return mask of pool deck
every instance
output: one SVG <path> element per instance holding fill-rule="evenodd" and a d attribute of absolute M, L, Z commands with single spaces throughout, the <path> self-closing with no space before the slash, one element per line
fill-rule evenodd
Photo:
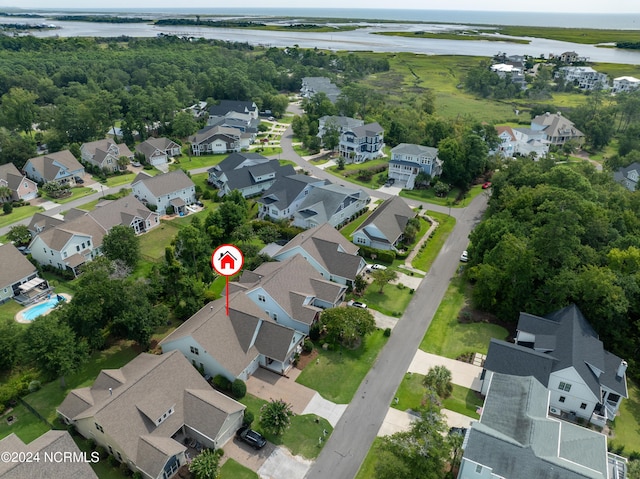
<path fill-rule="evenodd" d="M 29 324 L 33 321 L 24 318 L 23 313 L 30 308 L 39 304 L 51 298 L 45 298 L 40 301 L 33 304 L 28 307 L 23 309 L 16 314 L 14 318 L 18 323 Z M 68 294 L 64 293 L 51 293 L 53 294 L 50 296 L 57 295 L 64 297 L 67 302 L 71 301 L 72 297 Z M 49 314 L 53 309 L 52 309 L 41 315 L 43 316 Z"/>

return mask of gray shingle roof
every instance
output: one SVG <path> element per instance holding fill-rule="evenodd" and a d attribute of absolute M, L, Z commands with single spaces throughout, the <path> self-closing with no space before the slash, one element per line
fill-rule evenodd
<path fill-rule="evenodd" d="M 62 461 L 58 462 L 45 460 L 45 454 L 53 455 L 55 453 L 70 453 L 81 454 L 79 449 L 67 431 L 50 430 L 28 444 L 26 444 L 13 433 L 0 440 L 0 450 L 12 452 L 40 453 L 39 461 L 0 462 L 0 476 L 4 479 L 58 479 L 62 478 L 79 479 L 99 479 L 87 461 Z"/>
<path fill-rule="evenodd" d="M 559 113 L 552 114 L 548 113 L 536 116 L 532 121 L 533 124 L 544 126 L 544 132 L 549 137 L 565 136 L 576 137 L 583 137 L 584 135 L 581 131 L 577 129 L 571 121 Z"/>
<path fill-rule="evenodd" d="M 53 228 L 48 229 L 39 234 L 38 237 L 53 250 L 60 251 L 68 242 L 72 238 L 74 234 L 86 235 L 92 237 L 92 243 L 94 249 L 102 245 L 103 238 L 107 231 L 94 219 L 90 216 L 85 214 L 85 215 L 63 223 Z"/>
<path fill-rule="evenodd" d="M 539 352 L 523 346 L 495 339 L 491 339 L 486 359 L 484 364 L 484 368 L 493 372 L 518 376 L 533 376 L 546 387 L 548 384 L 549 377 L 553 369 L 553 365 L 557 360 L 551 355 Z"/>
<path fill-rule="evenodd" d="M 200 130 L 194 135 L 189 138 L 190 142 L 197 145 L 217 136 L 223 136 L 228 137 L 229 141 L 236 141 L 241 137 L 241 133 L 238 129 L 229 127 L 215 126 L 209 126 Z"/>
<path fill-rule="evenodd" d="M 167 150 L 171 148 L 178 147 L 176 143 L 169 139 L 165 137 L 157 138 L 151 137 L 153 138 L 149 138 L 135 147 L 135 151 L 142 153 L 147 159 L 151 157 L 157 150 L 163 153 L 167 153 Z"/>
<path fill-rule="evenodd" d="M 418 156 L 425 156 L 433 158 L 437 157 L 438 149 L 436 148 L 413 144 L 402 143 L 394 147 L 391 151 L 393 155 L 394 154 L 402 154 Z"/>
<path fill-rule="evenodd" d="M 473 423 L 464 453 L 464 458 L 492 468 L 494 474 L 507 478 L 567 479 L 608 479 L 606 437 L 594 431 L 547 417 L 548 397 L 547 389 L 532 377 L 516 377 L 494 373 L 485 402 L 480 422 Z"/>
<path fill-rule="evenodd" d="M 13 244 L 8 243 L 0 246 L 0 278 L 0 289 L 8 287 L 21 280 L 31 275 L 36 273 L 37 269 Z"/>
<path fill-rule="evenodd" d="M 85 213 L 93 218 L 104 228 L 108 231 L 115 225 L 129 226 L 135 218 L 140 218 L 145 221 L 151 216 L 157 215 L 150 211 L 146 206 L 131 194 L 130 195 L 97 207 L 95 210 Z"/>
<path fill-rule="evenodd" d="M 280 210 L 286 209 L 307 186 L 312 183 L 316 183 L 322 181 L 317 178 L 302 174 L 295 174 L 279 178 L 269 189 L 264 192 L 262 196 L 257 202 L 267 205 L 276 207 Z"/>
<path fill-rule="evenodd" d="M 385 130 L 376 122 L 372 122 L 374 123 L 369 123 L 364 125 L 353 128 L 350 130 L 358 137 L 372 137 L 378 135 Z"/>
<path fill-rule="evenodd" d="M 232 111 L 237 112 L 246 113 L 257 110 L 257 108 L 254 102 L 250 101 L 224 100 L 220 100 L 219 104 L 211 106 L 209 109 L 209 114 L 213 116 L 223 116 Z"/>
<path fill-rule="evenodd" d="M 105 432 L 130 459 L 154 477 L 158 475 L 169 456 L 185 450 L 185 446 L 170 438 L 183 425 L 190 425 L 214 440 L 221 431 L 215 428 L 217 421 L 200 416 L 212 415 L 216 418 L 222 412 L 229 411 L 231 402 L 236 403 L 235 411 L 243 410 L 244 406 L 213 390 L 199 373 L 179 351 L 172 351 L 161 356 L 142 353 L 115 373 L 101 374 L 92 387 L 71 391 L 57 410 L 70 419 L 90 418 L 101 426 Z M 157 426 L 146 415 L 166 411 L 173 407 L 174 411 Z M 80 396 L 90 397 L 92 405 L 79 412 L 81 403 Z M 198 418 L 188 411 L 189 407 L 198 408 Z M 119 375 L 125 383 L 115 380 Z"/>
<path fill-rule="evenodd" d="M 146 186 L 155 197 L 158 197 L 169 194 L 173 192 L 195 186 L 192 180 L 180 169 L 171 172 L 162 174 L 152 177 L 142 178 L 140 173 L 134 180 L 133 185 L 140 181 Z"/>
<path fill-rule="evenodd" d="M 79 162 L 72 154 L 69 150 L 64 150 L 58 152 L 32 158 L 26 161 L 34 166 L 34 167 L 46 181 L 50 181 L 54 180 L 62 168 L 53 163 L 59 163 L 65 170 L 70 172 L 83 169 L 83 167 Z"/>
<path fill-rule="evenodd" d="M 8 188 L 14 192 L 16 192 L 20 186 L 23 181 L 25 181 L 24 177 L 16 167 L 13 163 L 7 163 L 0 166 L 0 180 L 6 181 Z M 25 180 L 30 182 L 33 180 Z"/>
<path fill-rule="evenodd" d="M 318 224 L 326 223 L 337 211 L 344 202 L 346 207 L 350 204 L 368 196 L 362 189 L 351 188 L 333 184 L 314 187 L 301 204 L 296 214 L 305 218 L 313 217 Z"/>
<path fill-rule="evenodd" d="M 39 230 L 42 232 L 47 229 L 51 228 L 64 223 L 64 220 L 59 219 L 46 215 L 42 213 L 35 213 L 32 218 L 28 226 L 29 231 L 33 234 Z"/>
<path fill-rule="evenodd" d="M 403 233 L 409 219 L 415 217 L 416 213 L 406 204 L 401 197 L 393 196 L 382 203 L 360 226 L 355 232 L 360 231 L 377 240 L 385 241 L 393 245 Z M 374 226 L 383 234 L 382 238 L 373 235 L 370 225 Z"/>

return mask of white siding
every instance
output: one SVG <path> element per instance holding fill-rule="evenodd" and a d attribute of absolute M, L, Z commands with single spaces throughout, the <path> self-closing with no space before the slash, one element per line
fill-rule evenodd
<path fill-rule="evenodd" d="M 587 386 L 574 368 L 572 367 L 563 370 L 554 372 L 550 375 L 548 387 L 550 394 L 550 406 L 558 408 L 563 411 L 575 413 L 579 417 L 589 419 L 599 399 L 593 393 Z M 572 385 L 569 391 L 558 389 L 561 382 Z M 581 409 L 580 407 L 582 403 L 586 403 L 586 409 Z M 565 398 L 563 403 L 560 400 L 561 396 Z"/>

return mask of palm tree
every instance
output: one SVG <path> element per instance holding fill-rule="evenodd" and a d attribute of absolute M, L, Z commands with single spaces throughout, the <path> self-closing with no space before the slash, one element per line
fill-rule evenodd
<path fill-rule="evenodd" d="M 3 202 L 8 201 L 11 199 L 12 195 L 12 190 L 9 188 L 4 186 L 0 186 L 0 203 Z"/>
<path fill-rule="evenodd" d="M 451 382 L 452 378 L 451 371 L 444 366 L 439 365 L 430 368 L 427 374 L 423 380 L 423 384 L 426 388 L 434 390 L 441 399 L 446 399 L 451 395 L 453 387 Z"/>

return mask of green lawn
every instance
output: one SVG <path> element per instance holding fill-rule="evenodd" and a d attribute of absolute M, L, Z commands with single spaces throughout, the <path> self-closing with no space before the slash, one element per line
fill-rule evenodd
<path fill-rule="evenodd" d="M 399 196 L 448 207 L 457 208 L 466 207 L 474 198 L 483 192 L 481 185 L 474 185 L 470 189 L 460 201 L 456 201 L 461 191 L 457 188 L 453 188 L 446 197 L 437 197 L 433 188 L 417 190 L 402 190 Z"/>
<path fill-rule="evenodd" d="M 325 350 L 318 348 L 318 361 L 308 364 L 298 377 L 297 382 L 317 391 L 326 399 L 341 404 L 349 403 L 359 386 L 362 380 L 368 372 L 387 340 L 380 329 L 367 336 L 358 349 L 352 350 L 341 347 L 334 350 Z"/>
<path fill-rule="evenodd" d="M 398 403 L 392 402 L 391 406 L 396 409 L 404 411 L 411 409 L 415 410 L 420 407 L 425 393 L 425 389 L 422 383 L 424 375 L 413 373 L 406 373 L 396 393 L 398 399 Z M 442 407 L 449 410 L 454 411 L 475 419 L 480 419 L 476 409 L 482 406 L 483 402 L 481 398 L 472 390 L 454 384 L 451 396 L 443 401 Z"/>
<path fill-rule="evenodd" d="M 477 352 L 486 354 L 488 347 L 491 338 L 506 339 L 509 331 L 500 326 L 488 323 L 478 323 L 462 324 L 457 321 L 458 314 L 465 304 L 464 284 L 460 278 L 456 278 L 451 283 L 420 346 L 423 351 L 454 359 L 466 353 Z"/>
<path fill-rule="evenodd" d="M 228 156 L 228 154 L 215 154 L 217 155 L 187 156 L 182 156 L 169 166 L 170 171 L 183 168 L 181 169 L 191 170 L 193 169 L 216 165 Z"/>
<path fill-rule="evenodd" d="M 87 187 L 78 187 L 74 188 L 70 188 L 72 193 L 71 196 L 64 198 L 57 199 L 51 198 L 47 196 L 48 199 L 56 203 L 61 204 L 65 204 L 74 200 L 96 193 L 96 191 L 91 188 Z"/>
<path fill-rule="evenodd" d="M 229 457 L 220 469 L 218 479 L 259 479 L 259 477 L 256 473 L 249 469 L 243 466 L 234 460 Z"/>
<path fill-rule="evenodd" d="M 375 173 L 371 179 L 367 181 L 362 180 L 357 178 L 358 175 L 344 176 L 344 173 L 362 170 L 377 166 L 388 165 L 388 159 L 385 158 L 370 160 L 363 163 L 355 164 L 346 164 L 344 170 L 339 170 L 337 165 L 330 167 L 324 170 L 342 179 L 351 183 L 366 187 L 375 189 L 383 185 L 386 177 L 387 169 L 379 173 Z"/>
<path fill-rule="evenodd" d="M 427 241 L 411 263 L 413 267 L 422 271 L 428 271 L 435 260 L 446 240 L 455 227 L 456 221 L 454 217 L 432 211 L 427 211 L 427 215 L 433 218 L 438 222 L 438 226 L 435 231 Z"/>
<path fill-rule="evenodd" d="M 162 220 L 160 225 L 148 232 L 140 236 L 140 250 L 143 257 L 156 261 L 164 257 L 165 249 L 169 244 L 178 231 L 177 225 L 173 225 L 174 221 L 166 221 Z"/>
<path fill-rule="evenodd" d="M 378 455 L 377 451 L 382 441 L 381 437 L 376 437 L 356 476 L 355 475 L 355 479 L 371 479 L 376 477 L 375 467 L 378 459 Z"/>
<path fill-rule="evenodd" d="M 18 404 L 11 412 L 7 413 L 0 417 L 0 439 L 5 437 L 14 432 L 23 442 L 28 443 L 32 441 L 50 429 L 48 425 L 43 422 L 33 414 L 22 404 Z M 17 418 L 10 426 L 7 423 L 6 418 L 9 414 Z"/>
<path fill-rule="evenodd" d="M 621 445 L 625 445 L 624 454 L 626 456 L 633 452 L 640 453 L 640 388 L 632 382 L 628 381 L 628 388 L 629 398 L 622 400 L 619 416 L 615 419 L 613 428 L 614 434 L 610 440 L 610 444 Z"/>
<path fill-rule="evenodd" d="M 276 436 L 262 429 L 259 422 L 260 412 L 260 408 L 268 402 L 252 395 L 248 394 L 239 401 L 246 406 L 248 410 L 252 412 L 254 416 L 254 421 L 251 427 L 262 434 L 270 442 L 274 444 L 286 446 L 294 455 L 300 455 L 309 459 L 315 459 L 322 449 L 325 443 L 319 444 L 318 438 L 323 436 L 323 430 L 328 430 L 329 436 L 333 429 L 329 422 L 322 418 L 313 414 L 301 415 L 297 415 L 291 418 L 291 426 L 280 436 Z"/>
<path fill-rule="evenodd" d="M 0 323 L 7 321 L 14 321 L 15 315 L 24 308 L 14 300 L 11 300 L 1 305 L 0 306 Z"/>
<path fill-rule="evenodd" d="M 109 461 L 105 458 L 95 463 L 90 463 L 93 470 L 100 479 L 123 479 L 128 476 L 122 474 L 119 469 L 110 465 Z M 76 436 L 72 436 L 80 450 L 86 453 L 90 459 L 91 448 L 90 441 L 77 434 Z"/>
<path fill-rule="evenodd" d="M 53 287 L 57 293 L 65 293 L 69 294 L 73 296 L 75 294 L 77 279 L 71 280 L 62 279 L 62 278 L 54 273 L 50 272 L 43 272 L 42 277 L 47 280 L 49 284 Z"/>
<path fill-rule="evenodd" d="M 342 228 L 340 230 L 343 236 L 349 240 L 351 240 L 350 236 L 372 213 L 371 209 L 364 214 L 352 221 Z"/>
<path fill-rule="evenodd" d="M 72 389 L 92 385 L 101 369 L 119 369 L 139 354 L 132 347 L 132 342 L 122 342 L 103 351 L 99 351 L 93 354 L 77 373 L 71 375 L 66 378 L 66 387 L 62 388 L 58 379 L 46 384 L 38 391 L 25 396 L 24 400 L 52 423 L 56 418 L 56 409 L 62 402 L 68 392 Z"/>
<path fill-rule="evenodd" d="M 122 175 L 112 176 L 106 179 L 106 187 L 113 187 L 125 184 L 131 183 L 137 174 L 134 173 L 127 173 Z"/>
<path fill-rule="evenodd" d="M 356 299 L 365 303 L 370 307 L 386 315 L 391 316 L 400 317 L 408 305 L 412 297 L 409 287 L 405 287 L 401 289 L 396 285 L 390 284 L 385 285 L 383 289 L 383 294 L 379 293 L 379 285 L 371 283 L 366 289 L 364 294 Z"/>
<path fill-rule="evenodd" d="M 26 218 L 32 217 L 36 212 L 44 211 L 44 209 L 38 206 L 30 206 L 14 207 L 12 213 L 8 215 L 1 213 L 0 216 L 0 228 L 5 227 L 17 222 Z"/>

